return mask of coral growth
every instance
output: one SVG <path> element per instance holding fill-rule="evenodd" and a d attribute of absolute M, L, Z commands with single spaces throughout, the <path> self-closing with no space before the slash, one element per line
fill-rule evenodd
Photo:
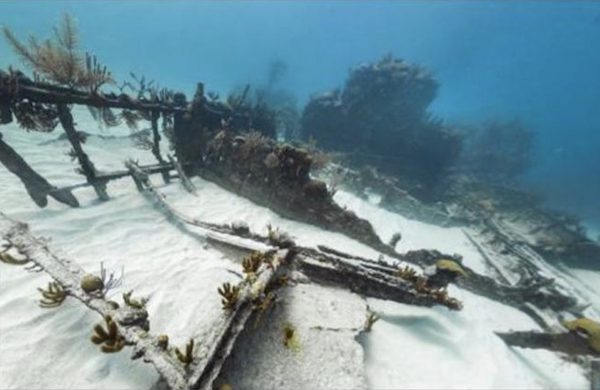
<path fill-rule="evenodd" d="M 468 277 L 468 275 L 464 269 L 460 264 L 455 261 L 447 259 L 441 259 L 436 262 L 436 268 L 439 270 L 447 271 L 464 277 Z"/>
<path fill-rule="evenodd" d="M 185 348 L 185 353 L 181 352 L 179 348 L 175 348 L 175 353 L 179 361 L 185 365 L 183 366 L 188 366 L 193 362 L 193 358 L 194 340 L 190 339 Z"/>
<path fill-rule="evenodd" d="M 10 246 L 6 246 L 1 250 L 0 251 L 0 262 L 11 265 L 16 265 L 18 266 L 27 264 L 30 260 L 26 257 L 22 259 L 17 258 L 8 251 L 12 247 L 9 245 Z"/>
<path fill-rule="evenodd" d="M 374 313 L 369 311 L 367 315 L 367 317 L 365 321 L 364 330 L 365 332 L 369 332 L 371 331 L 373 326 L 380 318 L 377 314 Z"/>
<path fill-rule="evenodd" d="M 156 340 L 156 343 L 158 347 L 166 351 L 169 345 L 169 339 L 168 335 L 167 335 L 161 334 L 163 335 L 159 335 Z"/>
<path fill-rule="evenodd" d="M 387 173 L 399 176 L 413 186 L 413 190 L 425 198 L 433 196 L 428 189 L 438 184 L 457 159 L 461 149 L 461 137 L 439 120 L 433 118 L 426 110 L 437 94 L 438 83 L 426 69 L 388 55 L 375 63 L 362 65 L 352 70 L 343 88 L 311 99 L 305 108 L 302 117 L 302 135 L 305 140 L 313 137 L 323 149 L 343 152 L 349 162 L 359 165 L 372 165 Z"/>
<path fill-rule="evenodd" d="M 250 280 L 255 275 L 266 256 L 264 253 L 258 252 L 254 252 L 242 260 L 243 271 Z"/>
<path fill-rule="evenodd" d="M 98 323 L 94 328 L 94 333 L 91 338 L 92 342 L 97 345 L 101 345 L 102 352 L 109 353 L 119 352 L 125 345 L 125 339 L 119 334 L 117 325 L 109 315 L 105 316 L 106 330 Z"/>
<path fill-rule="evenodd" d="M 43 298 L 40 301 L 40 307 L 45 308 L 51 308 L 58 307 L 66 298 L 67 294 L 63 286 L 59 282 L 53 281 L 55 282 L 49 282 L 47 289 L 39 288 L 37 289 L 42 295 Z"/>
<path fill-rule="evenodd" d="M 282 248 L 289 248 L 295 246 L 295 243 L 288 233 L 282 231 L 278 228 L 273 228 L 269 223 L 267 226 L 267 237 L 270 244 Z"/>
<path fill-rule="evenodd" d="M 101 278 L 95 275 L 91 274 L 86 274 L 81 278 L 80 285 L 82 290 L 89 294 L 102 291 L 104 287 L 104 283 Z"/>
<path fill-rule="evenodd" d="M 449 283 L 437 283 L 434 275 L 428 278 L 419 275 L 415 269 L 408 266 L 404 266 L 396 271 L 396 275 L 407 282 L 411 283 L 416 292 L 431 296 L 437 303 L 444 305 L 453 310 L 461 310 L 463 306 L 461 302 L 454 298 L 449 297 L 445 286 Z M 455 275 L 459 266 L 464 274 L 464 270 L 458 264 L 452 261 L 452 263 L 457 264 L 455 266 L 442 263 L 443 265 L 452 268 L 451 274 Z"/>
<path fill-rule="evenodd" d="M 300 344 L 297 331 L 290 323 L 286 323 L 283 328 L 283 344 L 285 347 L 294 351 L 298 351 L 300 348 Z"/>
<path fill-rule="evenodd" d="M 238 301 L 240 289 L 240 287 L 235 285 L 231 285 L 230 283 L 225 283 L 220 287 L 218 288 L 218 292 L 222 297 L 222 306 L 224 310 L 230 310 L 234 308 Z"/>
<path fill-rule="evenodd" d="M 4 26 L 3 31 L 6 39 L 15 52 L 38 76 L 58 84 L 77 89 L 87 89 L 91 92 L 96 93 L 102 85 L 114 83 L 109 71 L 98 63 L 95 56 L 83 55 L 79 50 L 79 40 L 78 31 L 74 19 L 68 14 L 64 14 L 60 24 L 54 28 L 54 36 L 41 42 L 31 35 L 26 44 L 18 40 L 12 31 Z"/>
<path fill-rule="evenodd" d="M 131 298 L 133 291 L 134 290 L 131 290 L 122 294 L 123 300 L 127 306 L 135 309 L 142 310 L 144 309 L 148 299 L 146 298 L 142 298 L 138 300 Z"/>

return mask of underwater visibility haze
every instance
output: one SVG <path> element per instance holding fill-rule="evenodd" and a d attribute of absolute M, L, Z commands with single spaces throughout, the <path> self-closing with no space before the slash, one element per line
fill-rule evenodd
<path fill-rule="evenodd" d="M 130 389 L 469 388 L 600 389 L 600 17 L 600 1 L 149 1 L 33 1 L 0 1 L 0 253 L 0 389 L 49 388 Z"/>

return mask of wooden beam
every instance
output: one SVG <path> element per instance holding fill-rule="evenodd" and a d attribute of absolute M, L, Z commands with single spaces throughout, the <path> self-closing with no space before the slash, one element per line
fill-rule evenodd
<path fill-rule="evenodd" d="M 73 117 L 70 108 L 64 104 L 58 104 L 58 118 L 66 134 L 80 165 L 81 172 L 86 178 L 89 184 L 93 186 L 98 198 L 104 201 L 109 199 L 106 189 L 106 181 L 98 179 L 96 169 L 89 157 L 84 151 L 82 145 L 81 138 L 78 131 L 75 129 Z"/>
<path fill-rule="evenodd" d="M 136 100 L 125 94 L 118 95 L 112 94 L 92 94 L 86 91 L 81 91 L 70 88 L 54 85 L 42 82 L 36 82 L 22 75 L 15 80 L 11 76 L 4 72 L 0 72 L 0 100 L 14 100 L 27 99 L 38 103 L 55 104 L 63 104 L 68 105 L 75 104 L 103 108 L 115 108 L 144 111 L 175 112 L 186 110 L 185 104 L 181 105 L 169 104 L 144 100 Z M 16 84 L 19 88 L 12 88 Z"/>
<path fill-rule="evenodd" d="M 442 305 L 454 310 L 461 306 L 459 302 L 451 298 L 442 298 L 429 288 L 419 292 L 412 284 L 406 282 L 396 275 L 397 269 L 392 266 L 385 266 L 373 261 L 356 257 L 337 256 L 320 250 L 296 246 L 288 243 L 294 253 L 293 260 L 296 268 L 314 280 L 340 286 L 365 296 L 370 296 L 402 303 L 430 307 L 436 305 Z M 152 183 L 146 174 L 130 160 L 127 164 L 138 187 L 150 194 L 155 204 L 176 223 L 190 225 L 203 229 L 205 235 L 214 241 L 250 251 L 265 245 L 278 246 L 270 238 L 247 232 L 241 234 L 228 225 L 212 224 L 187 216 L 170 205 L 165 198 Z M 236 236 L 245 240 L 241 242 L 234 240 Z"/>
<path fill-rule="evenodd" d="M 586 339 L 575 332 L 554 333 L 550 333 L 531 331 L 520 331 L 518 332 L 510 332 L 506 333 L 496 332 L 497 336 L 501 338 L 507 345 L 524 348 L 539 349 L 543 349 L 551 351 L 565 353 L 571 355 L 579 355 L 600 357 L 600 354 L 594 351 L 589 345 Z"/>
<path fill-rule="evenodd" d="M 600 390 L 600 360 L 596 359 L 591 361 L 591 390 Z"/>
<path fill-rule="evenodd" d="M 0 133 L 0 161 L 9 171 L 17 176 L 24 185 L 31 199 L 40 207 L 44 207 L 48 204 L 47 196 L 50 196 L 56 200 L 72 207 L 79 207 L 79 202 L 68 188 L 59 189 L 52 185 L 42 176 L 38 173 L 9 145 L 3 139 L 2 133 Z"/>
<path fill-rule="evenodd" d="M 177 176 L 181 179 L 181 183 L 185 190 L 195 195 L 197 190 L 195 186 L 188 177 L 185 173 L 181 165 L 178 160 L 169 154 L 168 158 L 171 163 L 175 168 L 177 172 Z"/>

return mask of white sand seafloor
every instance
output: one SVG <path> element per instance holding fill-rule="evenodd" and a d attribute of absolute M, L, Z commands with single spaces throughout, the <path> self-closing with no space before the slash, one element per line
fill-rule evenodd
<path fill-rule="evenodd" d="M 239 388 L 389 388 L 434 389 L 461 388 L 486 389 L 589 389 L 584 370 L 548 351 L 507 348 L 493 331 L 539 329 L 534 321 L 518 310 L 451 286 L 450 294 L 464 301 L 464 310 L 454 313 L 442 307 L 422 308 L 374 299 L 365 300 L 344 290 L 306 284 L 288 288 L 269 319 L 256 330 L 247 329 L 221 377 Z M 201 343 L 201 334 L 222 311 L 216 288 L 225 281 L 235 281 L 241 267 L 230 257 L 199 238 L 177 229 L 138 192 L 129 178 L 111 182 L 108 187 L 111 201 L 99 202 L 90 187 L 75 190 L 82 206 L 75 210 L 51 200 L 45 209 L 40 209 L 29 199 L 19 180 L 0 166 L 0 211 L 28 223 L 35 234 L 49 238 L 52 250 L 75 261 L 89 272 L 98 272 L 101 260 L 109 270 L 119 272 L 124 267 L 124 284 L 112 293 L 117 301 L 123 291 L 134 289 L 134 296 L 149 296 L 148 309 L 152 334 L 168 333 L 172 345 L 184 345 L 191 336 Z M 127 348 L 119 354 L 103 354 L 89 339 L 92 327 L 102 319 L 73 298 L 67 299 L 59 309 L 41 309 L 37 289 L 51 280 L 45 273 L 29 273 L 22 268 L 0 264 L 0 389 L 150 389 L 159 377 L 150 365 L 130 360 Z M 152 177 L 174 205 L 194 217 L 213 222 L 247 221 L 252 230 L 264 233 L 268 223 L 287 231 L 302 245 L 322 244 L 363 256 L 377 257 L 379 253 L 345 236 L 287 219 L 202 179 L 192 179 L 198 188 L 197 197 L 185 192 L 177 181 L 164 186 L 159 175 Z M 441 228 L 401 217 L 344 192 L 337 193 L 336 200 L 369 221 L 386 242 L 397 230 L 403 234 L 398 251 L 426 248 L 464 255 L 466 265 L 485 273 L 483 261 L 459 228 Z M 11 125 L 0 127 L 6 141 L 53 184 L 61 186 L 82 182 L 65 153 L 71 148 L 66 141 L 39 144 L 56 138 L 62 131 L 49 134 L 28 133 Z M 125 158 L 137 158 L 143 163 L 154 163 L 150 153 L 135 149 L 127 138 L 103 139 L 91 136 L 84 147 L 100 170 L 122 169 Z M 599 304 L 600 274 L 573 270 L 568 277 L 569 283 L 582 283 L 594 305 Z M 278 331 L 286 321 L 296 327 L 300 344 L 297 350 L 283 348 Z M 107 135 L 127 135 L 128 129 L 118 128 L 102 133 L 85 112 L 77 113 L 81 130 Z M 358 334 L 367 305 L 382 317 L 370 333 Z"/>

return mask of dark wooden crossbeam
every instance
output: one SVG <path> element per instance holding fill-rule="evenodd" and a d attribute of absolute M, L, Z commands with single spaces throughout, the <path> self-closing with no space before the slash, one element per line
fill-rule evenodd
<path fill-rule="evenodd" d="M 180 104 L 170 104 L 162 102 L 158 102 L 142 99 L 133 99 L 129 95 L 123 94 L 117 95 L 113 93 L 103 94 L 100 93 L 96 94 L 88 92 L 41 82 L 34 81 L 22 75 L 16 77 L 0 71 L 0 100 L 28 99 L 39 103 L 56 104 L 77 104 L 95 107 L 124 109 L 148 111 L 156 111 L 168 113 L 182 112 L 187 109 L 185 101 Z"/>
<path fill-rule="evenodd" d="M 32 80 L 21 73 L 11 75 L 0 70 L 0 102 L 7 102 L 15 100 L 24 99 L 40 103 L 53 104 L 75 104 L 103 108 L 125 109 L 151 112 L 172 113 L 183 113 L 188 111 L 188 103 L 183 93 L 176 93 L 174 98 L 175 102 L 171 103 L 144 99 L 135 99 L 126 94 L 104 93 L 92 93 L 52 84 Z M 247 119 L 247 115 L 235 112 L 223 104 L 206 100 L 201 96 L 199 97 L 205 100 L 202 103 L 204 113 L 210 117 L 224 118 L 233 117 Z"/>
<path fill-rule="evenodd" d="M 119 171 L 105 172 L 101 172 L 97 174 L 96 178 L 103 181 L 107 182 L 113 180 L 119 179 L 125 177 L 130 176 L 130 172 L 127 170 L 117 170 Z M 139 167 L 149 174 L 168 172 L 175 169 L 171 163 L 165 163 L 164 165 L 158 164 L 146 165 Z M 88 182 L 84 182 L 77 184 L 73 185 L 59 188 L 49 191 L 50 195 L 58 191 L 71 191 L 78 188 L 86 187 L 92 185 Z M 178 178 L 174 175 L 171 175 L 171 178 Z"/>

